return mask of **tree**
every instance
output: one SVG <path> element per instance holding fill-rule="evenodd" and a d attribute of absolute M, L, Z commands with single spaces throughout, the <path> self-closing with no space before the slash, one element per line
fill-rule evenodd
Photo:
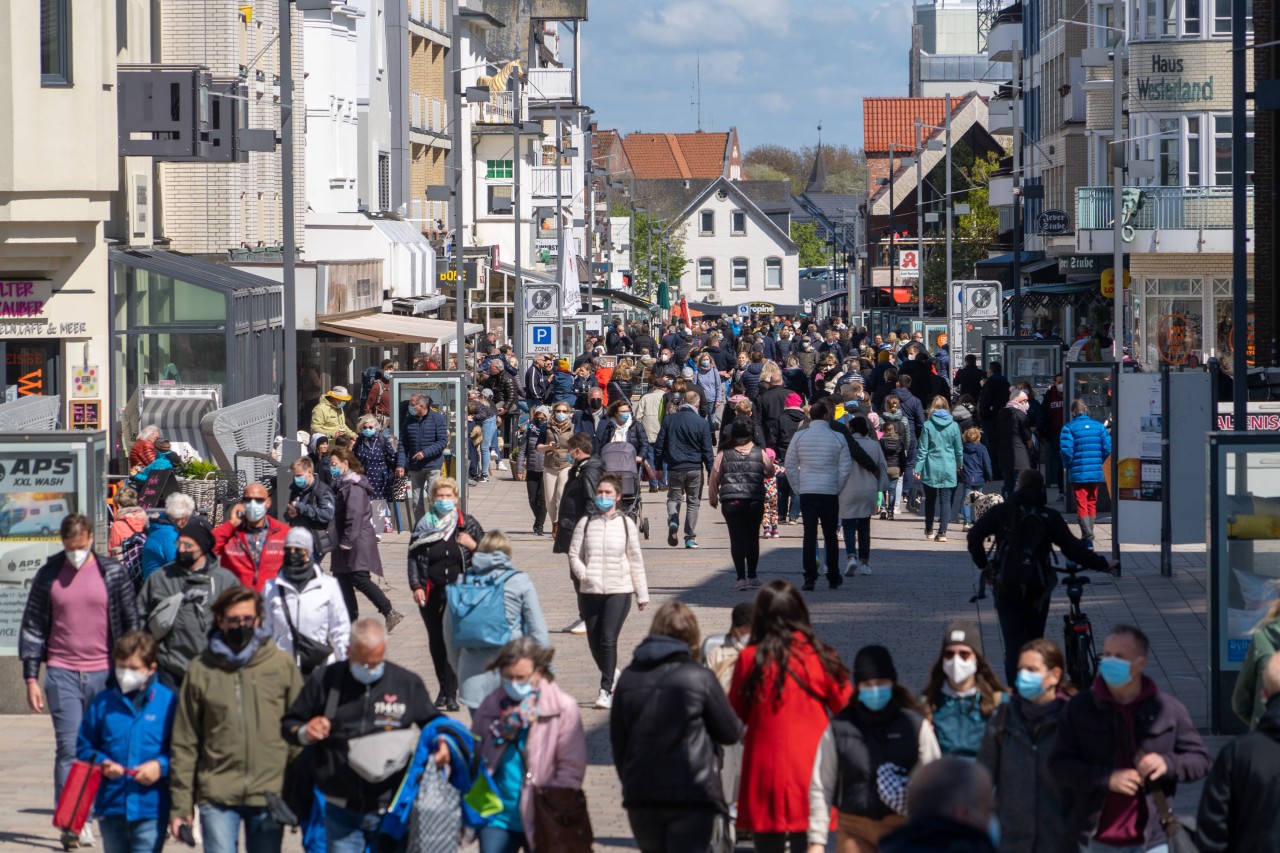
<path fill-rule="evenodd" d="M 774 144 L 765 144 L 749 150 L 743 160 L 745 174 L 752 180 L 789 180 L 794 194 L 802 194 L 807 187 L 815 156 L 816 146 L 806 146 L 796 149 Z M 846 145 L 822 145 L 823 164 L 826 172 L 825 191 L 843 194 L 864 194 L 866 187 L 866 161 L 864 152 L 853 150 Z"/>
<path fill-rule="evenodd" d="M 689 260 L 684 256 L 686 225 L 669 231 L 664 231 L 670 224 L 638 211 L 634 216 L 634 230 L 631 236 L 631 254 L 630 259 L 634 294 L 655 301 L 658 293 L 658 283 L 665 279 L 669 284 L 680 281 Z M 618 215 L 625 216 L 630 215 L 630 210 L 624 209 Z"/>
<path fill-rule="evenodd" d="M 988 257 L 992 246 L 997 240 L 999 229 L 998 211 L 989 204 L 989 184 L 991 176 L 999 167 L 1000 156 L 992 152 L 979 159 L 967 145 L 957 144 L 953 149 L 953 185 L 953 192 L 967 192 L 966 202 L 970 207 L 970 213 L 956 217 L 953 233 L 953 277 L 958 280 L 974 278 L 976 263 Z M 946 276 L 945 249 L 935 246 L 929 253 L 924 265 L 926 306 L 931 309 L 940 310 L 945 308 L 948 295 Z M 939 226 L 945 230 L 945 222 Z"/>
<path fill-rule="evenodd" d="M 799 253 L 798 262 L 800 267 L 828 266 L 830 262 L 829 246 L 817 235 L 817 224 L 813 222 L 801 223 L 792 221 L 790 225 L 790 237 L 799 247 Z"/>

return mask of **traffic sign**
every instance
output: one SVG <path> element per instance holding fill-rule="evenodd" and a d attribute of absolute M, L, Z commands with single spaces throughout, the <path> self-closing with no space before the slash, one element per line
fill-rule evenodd
<path fill-rule="evenodd" d="M 524 320 L 529 321 L 553 320 L 558 318 L 560 313 L 558 286 L 550 284 L 526 284 L 524 293 L 525 305 Z"/>
<path fill-rule="evenodd" d="M 998 286 L 976 284 L 965 286 L 965 297 L 964 316 L 966 320 L 983 320 L 998 319 L 1000 315 L 1001 305 Z"/>
<path fill-rule="evenodd" d="M 744 317 L 749 316 L 750 312 L 750 307 L 746 304 L 740 304 L 737 310 L 739 315 Z"/>
<path fill-rule="evenodd" d="M 526 325 L 526 342 L 525 355 L 544 354 L 554 354 L 557 349 L 555 343 L 555 326 L 551 324 L 534 323 Z"/>

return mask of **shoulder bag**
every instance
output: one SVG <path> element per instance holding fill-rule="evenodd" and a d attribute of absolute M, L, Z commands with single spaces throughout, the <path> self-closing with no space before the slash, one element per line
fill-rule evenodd
<path fill-rule="evenodd" d="M 524 749 L 519 749 L 533 803 L 534 838 L 538 849 L 563 853 L 593 853 L 594 836 L 585 794 L 580 788 L 548 786 L 539 786 L 534 783 Z"/>
<path fill-rule="evenodd" d="M 1169 853 L 1200 853 L 1193 838 L 1195 827 L 1193 818 L 1180 818 L 1173 810 L 1163 789 L 1157 784 L 1144 780 L 1142 790 L 1150 794 L 1156 807 L 1155 814 L 1166 834 Z M 1135 764 L 1143 757 L 1135 744 L 1132 731 L 1118 718 L 1115 724 L 1134 756 Z M 1171 772 L 1172 768 L 1168 768 L 1166 772 Z"/>
<path fill-rule="evenodd" d="M 347 764 L 361 779 L 374 784 L 382 782 L 407 766 L 415 753 L 420 735 L 417 725 L 407 728 L 376 732 L 347 740 Z M 339 702 L 338 689 L 336 685 L 328 692 L 324 716 L 333 722 Z"/>
<path fill-rule="evenodd" d="M 279 592 L 281 605 L 290 633 L 293 646 L 294 656 L 304 677 L 309 675 L 317 668 L 325 664 L 335 651 L 330 644 L 315 641 L 304 635 L 298 633 L 291 617 L 285 592 L 278 584 L 276 588 Z M 301 591 L 297 595 L 301 611 Z"/>

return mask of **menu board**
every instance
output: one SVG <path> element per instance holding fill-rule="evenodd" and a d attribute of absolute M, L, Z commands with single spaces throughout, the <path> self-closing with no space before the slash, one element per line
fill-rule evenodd
<path fill-rule="evenodd" d="M 173 469 L 151 470 L 144 483 L 138 488 L 138 505 L 146 509 L 152 509 L 161 506 L 164 500 L 168 495 L 177 490 L 178 485 L 174 477 Z"/>
<path fill-rule="evenodd" d="M 101 428 L 101 400 L 75 400 L 70 404 L 71 410 L 71 428 L 78 430 L 97 430 Z"/>

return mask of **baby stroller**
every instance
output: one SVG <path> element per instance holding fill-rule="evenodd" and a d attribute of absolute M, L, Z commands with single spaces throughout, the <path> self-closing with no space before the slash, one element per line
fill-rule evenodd
<path fill-rule="evenodd" d="M 619 441 L 604 445 L 599 455 L 606 471 L 619 477 L 622 483 L 622 492 L 620 509 L 623 514 L 633 519 L 645 539 L 649 539 L 649 522 L 642 514 L 642 492 L 640 485 L 639 463 L 635 461 L 636 454 L 632 444 Z"/>

